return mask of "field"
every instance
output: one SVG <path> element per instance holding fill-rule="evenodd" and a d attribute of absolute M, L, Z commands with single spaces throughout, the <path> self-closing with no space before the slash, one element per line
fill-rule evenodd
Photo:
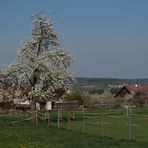
<path fill-rule="evenodd" d="M 39 122 L 37 126 L 23 119 L 29 118 L 29 114 L 20 113 L 14 114 L 0 114 L 0 147 L 5 148 L 13 147 L 28 148 L 36 147 L 37 148 L 43 147 L 58 148 L 75 148 L 84 147 L 89 148 L 94 147 L 92 148 L 99 147 L 103 148 L 112 147 L 131 147 L 136 148 L 143 147 L 147 147 L 148 143 L 148 109 L 133 109 L 131 117 L 131 129 L 132 139 L 130 142 L 128 139 L 128 120 L 126 110 L 109 110 L 103 109 L 105 110 L 93 110 L 71 111 L 72 112 L 64 111 L 60 112 L 60 119 L 58 124 L 57 120 L 57 111 L 50 112 L 50 118 L 52 119 L 51 126 L 47 125 L 47 121 L 46 119 L 47 113 L 43 111 L 39 113 Z"/>

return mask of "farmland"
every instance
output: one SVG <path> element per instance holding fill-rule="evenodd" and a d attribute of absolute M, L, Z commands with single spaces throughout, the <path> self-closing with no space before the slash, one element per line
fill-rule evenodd
<path fill-rule="evenodd" d="M 39 121 L 38 125 L 32 124 L 24 119 L 29 117 L 29 114 L 24 113 L 10 114 L 0 114 L 0 147 L 7 147 L 5 148 L 14 147 L 26 148 L 31 147 L 40 147 L 67 148 L 72 147 L 70 148 L 81 147 L 105 147 L 103 148 L 110 147 L 147 147 L 148 141 L 148 137 L 147 133 L 148 129 L 147 123 L 148 123 L 148 109 L 133 109 L 131 118 L 132 138 L 131 142 L 128 139 L 128 128 L 127 115 L 125 110 L 114 109 L 110 110 L 106 109 L 102 110 L 92 109 L 94 110 L 74 111 L 61 111 L 61 115 L 62 115 L 60 119 L 59 128 L 57 126 L 57 111 L 50 112 L 50 116 L 52 121 L 50 127 L 47 123 L 46 117 L 47 113 L 42 111 L 39 116 Z M 68 123 L 69 114 L 70 115 L 70 119 Z"/>

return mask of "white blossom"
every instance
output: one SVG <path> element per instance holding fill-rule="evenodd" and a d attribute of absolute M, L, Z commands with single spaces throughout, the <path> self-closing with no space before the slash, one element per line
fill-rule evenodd
<path fill-rule="evenodd" d="M 8 65 L 3 69 L 1 70 L 0 83 L 4 83 L 8 83 L 8 86 L 12 88 L 15 86 L 14 93 L 26 93 L 28 97 L 33 99 L 40 100 L 40 98 L 47 100 L 53 98 L 55 94 L 54 95 L 55 90 L 66 87 L 70 87 L 75 80 L 73 74 L 70 69 L 70 65 L 73 61 L 71 57 L 66 49 L 62 49 L 59 44 L 59 40 L 57 34 L 53 30 L 53 23 L 45 16 L 41 14 L 33 15 L 33 20 L 32 39 L 27 41 L 23 42 L 18 52 L 17 60 L 15 63 Z M 2 84 L 0 89 L 3 90 Z"/>

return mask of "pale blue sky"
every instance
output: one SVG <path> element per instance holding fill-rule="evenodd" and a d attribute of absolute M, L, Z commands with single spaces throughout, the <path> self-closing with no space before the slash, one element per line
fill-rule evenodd
<path fill-rule="evenodd" d="M 148 78 L 148 13 L 148 0 L 0 0 L 0 63 L 1 65 L 10 63 L 16 54 L 16 50 L 19 48 L 21 39 L 25 40 L 26 39 L 31 38 L 31 20 L 30 18 L 33 13 L 40 12 L 48 13 L 48 17 L 55 23 L 55 30 L 60 36 L 62 46 L 70 49 L 71 53 L 75 60 L 74 64 L 72 65 L 72 69 L 76 76 L 91 77 L 95 77 L 128 78 Z"/>

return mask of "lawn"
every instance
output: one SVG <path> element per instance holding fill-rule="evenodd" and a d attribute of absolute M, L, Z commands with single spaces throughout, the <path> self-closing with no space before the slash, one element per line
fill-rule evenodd
<path fill-rule="evenodd" d="M 147 143 L 142 143 L 134 141 L 128 142 L 130 141 L 122 140 L 117 140 L 110 138 L 104 138 L 93 136 L 89 136 L 85 134 L 81 134 L 76 132 L 64 130 L 65 129 L 58 129 L 53 127 L 49 127 L 46 125 L 39 125 L 35 126 L 30 124 L 16 124 L 14 125 L 4 125 L 0 127 L 0 147 L 3 148 L 31 148 L 83 148 L 81 147 L 90 148 L 98 148 L 98 147 L 102 148 L 115 147 L 113 148 L 126 147 L 134 147 L 132 148 L 147 147 Z"/>
<path fill-rule="evenodd" d="M 126 112 L 123 110 L 86 110 L 84 113 L 84 119 L 81 112 L 74 112 L 75 119 L 71 119 L 68 125 L 66 117 L 68 114 L 68 112 L 63 112 L 62 119 L 64 119 L 60 123 L 60 127 L 58 130 L 56 119 L 53 117 L 56 116 L 56 112 L 51 113 L 52 118 L 54 119 L 51 126 L 47 126 L 47 122 L 40 120 L 38 125 L 34 125 L 27 121 L 22 121 L 22 119 L 27 116 L 23 114 L 11 115 L 0 115 L 0 147 L 3 148 L 34 148 L 41 148 L 39 147 L 46 148 L 83 148 L 81 147 L 90 148 L 106 148 L 110 147 L 115 148 L 133 147 L 134 148 L 147 147 L 148 143 L 148 128 L 147 126 L 148 120 L 146 115 L 148 114 L 147 109 L 137 109 L 133 110 L 132 121 L 132 136 L 133 140 L 128 142 L 128 133 Z M 104 132 L 102 137 L 102 113 L 106 113 L 109 112 L 111 113 L 108 115 L 106 114 L 103 119 L 104 123 L 103 128 Z M 139 114 L 144 116 L 138 116 Z M 70 113 L 73 114 L 73 112 Z"/>
<path fill-rule="evenodd" d="M 83 112 L 70 112 L 72 117 L 74 113 L 74 121 L 72 118 L 69 126 L 67 122 L 61 122 L 60 128 L 68 129 L 68 125 L 70 130 L 77 132 L 83 133 L 87 135 L 96 136 L 100 137 L 103 136 L 110 137 L 116 139 L 121 139 L 128 140 L 128 122 L 127 113 L 125 109 L 121 109 L 105 110 L 96 110 L 92 109 L 94 110 L 85 110 L 83 114 Z M 148 109 L 134 109 L 132 110 L 131 119 L 131 131 L 132 139 L 135 140 L 142 142 L 148 142 Z M 66 116 L 63 113 L 63 117 Z"/>

